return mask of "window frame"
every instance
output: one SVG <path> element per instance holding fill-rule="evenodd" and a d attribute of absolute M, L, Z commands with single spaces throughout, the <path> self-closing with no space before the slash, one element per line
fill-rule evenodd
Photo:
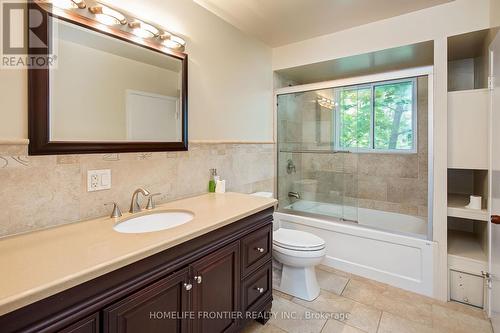
<path fill-rule="evenodd" d="M 336 107 L 334 114 L 334 124 L 335 128 L 334 135 L 334 150 L 339 151 L 357 153 L 399 154 L 414 154 L 418 153 L 418 111 L 417 88 L 417 77 L 408 77 L 393 80 L 379 81 L 364 83 L 358 85 L 354 85 L 336 88 L 335 97 L 336 101 L 340 101 L 340 94 L 342 90 L 370 88 L 371 92 L 371 104 L 370 137 L 370 148 L 345 148 L 340 146 L 340 140 L 342 127 L 341 124 L 341 115 L 340 108 Z M 411 149 L 375 149 L 375 87 L 402 82 L 412 82 L 412 121 L 413 143 Z"/>

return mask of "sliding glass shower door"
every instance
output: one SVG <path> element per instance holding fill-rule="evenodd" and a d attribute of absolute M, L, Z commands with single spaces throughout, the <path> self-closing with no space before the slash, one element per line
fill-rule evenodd
<path fill-rule="evenodd" d="M 361 93 L 334 88 L 278 95 L 278 197 L 281 210 L 292 210 L 296 213 L 318 215 L 357 222 L 358 207 L 357 190 L 357 155 L 350 153 L 348 148 L 356 148 L 363 138 L 358 138 L 357 130 L 359 119 L 358 113 L 363 111 L 362 107 L 366 97 Z M 339 103 L 344 103 L 349 106 L 342 108 L 343 112 L 339 114 Z"/>

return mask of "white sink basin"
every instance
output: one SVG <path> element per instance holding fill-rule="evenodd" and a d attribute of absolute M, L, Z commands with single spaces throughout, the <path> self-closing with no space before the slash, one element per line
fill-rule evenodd
<path fill-rule="evenodd" d="M 169 229 L 186 223 L 192 220 L 195 214 L 185 211 L 165 211 L 163 212 L 158 212 L 130 218 L 117 224 L 113 227 L 115 231 L 122 233 L 145 233 Z"/>

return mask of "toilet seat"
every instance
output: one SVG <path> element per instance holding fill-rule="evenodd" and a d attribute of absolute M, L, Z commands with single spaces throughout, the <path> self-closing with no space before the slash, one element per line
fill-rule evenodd
<path fill-rule="evenodd" d="M 302 250 L 290 249 L 283 247 L 274 244 L 273 249 L 274 252 L 278 252 L 284 255 L 285 255 L 298 258 L 314 258 L 323 257 L 326 253 L 326 248 L 324 247 L 320 249 L 316 250 Z"/>
<path fill-rule="evenodd" d="M 295 251 L 301 251 L 306 252 L 319 251 L 325 249 L 325 241 L 319 237 L 316 236 L 310 233 L 289 229 L 281 228 L 273 233 L 273 244 L 278 247 L 284 249 Z"/>

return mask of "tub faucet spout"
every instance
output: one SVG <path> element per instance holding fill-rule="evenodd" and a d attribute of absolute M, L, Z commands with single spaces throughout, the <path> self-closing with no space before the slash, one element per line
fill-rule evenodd
<path fill-rule="evenodd" d="M 289 192 L 288 195 L 288 197 L 293 198 L 291 197 L 298 199 L 300 199 L 300 194 L 297 192 Z"/>

